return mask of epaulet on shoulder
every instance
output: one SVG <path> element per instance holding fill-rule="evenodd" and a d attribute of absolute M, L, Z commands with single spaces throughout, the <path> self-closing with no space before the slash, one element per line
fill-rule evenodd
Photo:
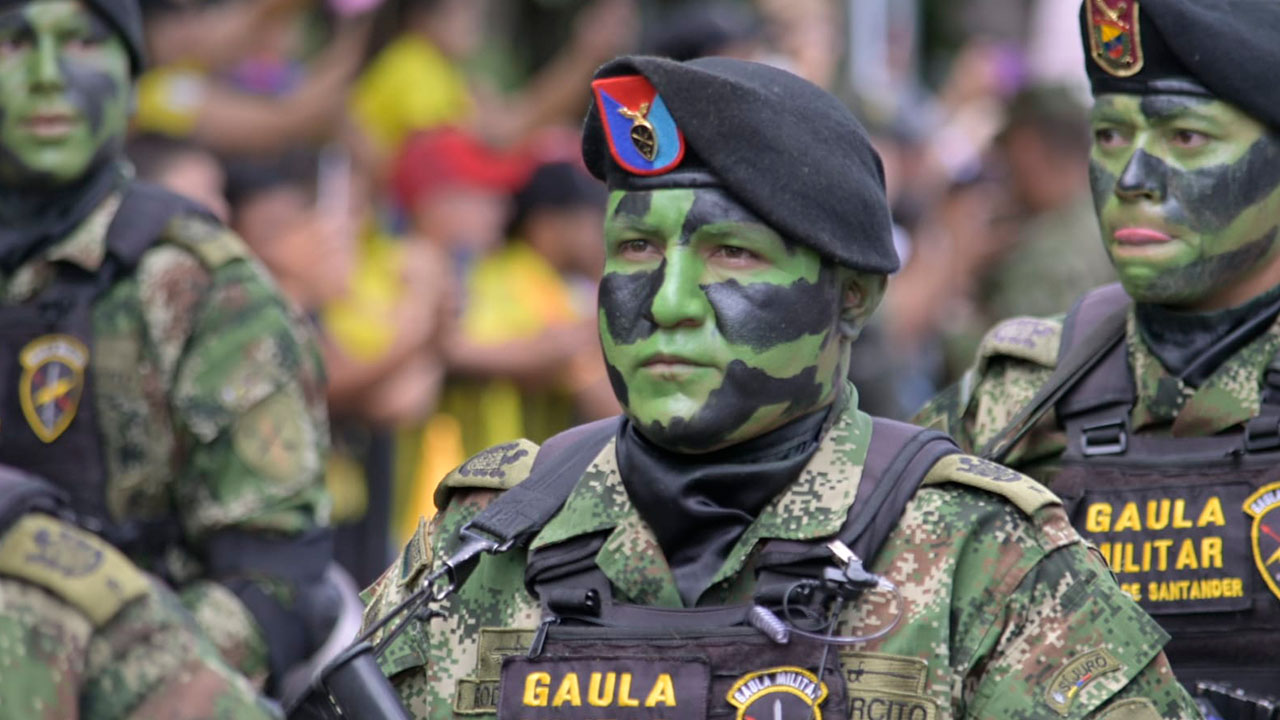
<path fill-rule="evenodd" d="M 975 456 L 964 454 L 952 454 L 944 457 L 935 464 L 926 475 L 922 485 L 940 485 L 948 483 L 956 483 L 984 490 L 1004 497 L 1028 516 L 1048 505 L 1061 504 L 1061 500 L 1049 490 L 1031 478 L 999 464 Z"/>
<path fill-rule="evenodd" d="M 443 478 L 436 490 L 434 498 L 437 509 L 444 509 L 454 491 L 463 488 L 503 490 L 509 489 L 525 479 L 531 471 L 540 446 L 526 439 L 521 439 L 488 448 L 473 456 Z"/>
<path fill-rule="evenodd" d="M 175 245 L 191 253 L 204 265 L 212 271 L 234 260 L 252 258 L 252 254 L 237 234 L 212 218 L 193 212 L 182 212 L 172 218 L 163 234 L 164 243 Z"/>
<path fill-rule="evenodd" d="M 0 574 L 22 580 L 51 592 L 84 614 L 96 628 L 103 626 L 129 603 L 149 592 L 151 585 L 146 575 L 113 546 L 95 535 L 48 515 L 29 513 L 13 524 L 0 540 Z"/>
<path fill-rule="evenodd" d="M 1063 321 L 1061 317 L 1039 318 L 1022 316 L 1004 320 L 993 327 L 981 340 L 977 353 L 979 363 L 984 364 L 993 357 L 1004 356 L 1032 362 L 1050 368 L 1056 365 L 1062 333 Z"/>

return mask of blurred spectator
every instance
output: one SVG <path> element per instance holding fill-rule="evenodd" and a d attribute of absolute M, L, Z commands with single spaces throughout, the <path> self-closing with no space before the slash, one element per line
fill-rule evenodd
<path fill-rule="evenodd" d="M 151 67 L 138 81 L 138 107 L 134 121 L 136 129 L 193 139 L 216 151 L 236 153 L 272 153 L 308 140 L 319 141 L 338 128 L 347 85 L 358 68 L 367 40 L 370 19 L 357 17 L 340 22 L 325 50 L 310 65 L 306 78 L 280 97 L 265 97 L 244 91 L 219 78 L 218 73 L 239 61 L 286 22 L 298 22 L 297 13 L 304 0 L 245 0 L 207 4 L 188 4 L 159 0 L 146 5 L 145 28 Z"/>
<path fill-rule="evenodd" d="M 227 194 L 231 209 L 231 225 L 270 271 L 282 292 L 306 312 L 314 313 L 326 303 L 344 293 L 352 270 L 353 254 L 349 219 L 317 206 L 317 159 L 314 153 L 295 152 L 264 160 L 237 160 L 230 163 Z"/>
<path fill-rule="evenodd" d="M 684 61 L 707 56 L 724 56 L 745 59 L 757 59 L 763 53 L 761 20 L 748 4 L 728 0 L 700 0 L 678 6 L 655 22 L 642 41 L 643 53 Z"/>
<path fill-rule="evenodd" d="M 138 178 L 159 185 L 199 203 L 208 209 L 224 223 L 229 222 L 229 209 L 225 194 L 226 177 L 222 165 L 214 154 L 190 141 L 161 135 L 143 134 L 131 138 L 127 143 L 126 154 L 135 167 Z"/>
<path fill-rule="evenodd" d="M 1012 315 L 1050 315 L 1067 311 L 1072 303 L 1083 291 L 1116 279 L 1102 244 L 1088 184 L 1090 137 L 1086 108 L 1067 87 L 1045 86 L 1023 90 L 1011 103 L 1007 123 L 997 142 L 1013 202 L 1013 245 L 987 269 L 987 280 L 978 297 L 987 326 Z"/>
<path fill-rule="evenodd" d="M 466 125 L 495 146 L 515 145 L 546 123 L 560 121 L 579 112 L 590 75 L 599 64 L 626 49 L 634 32 L 634 0 L 595 0 L 578 17 L 570 42 L 521 90 L 510 97 L 485 91 L 463 70 L 463 64 L 475 54 L 483 38 L 484 20 L 490 3 L 480 0 L 392 0 L 381 11 L 382 20 L 396 30 L 396 37 L 375 56 L 352 90 L 351 105 L 353 142 L 372 177 L 385 178 L 397 153 L 412 134 L 446 125 Z"/>

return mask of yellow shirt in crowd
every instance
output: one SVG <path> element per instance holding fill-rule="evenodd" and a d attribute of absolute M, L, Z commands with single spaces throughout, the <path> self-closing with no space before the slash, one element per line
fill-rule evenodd
<path fill-rule="evenodd" d="M 404 33 L 381 52 L 357 81 L 352 91 L 351 108 L 357 122 L 372 141 L 384 152 L 394 153 L 412 132 L 465 121 L 473 107 L 465 76 L 458 65 L 445 56 L 426 39 L 416 33 Z"/>

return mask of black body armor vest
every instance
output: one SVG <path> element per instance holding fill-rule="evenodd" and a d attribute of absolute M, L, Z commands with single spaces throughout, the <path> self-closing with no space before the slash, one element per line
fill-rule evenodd
<path fill-rule="evenodd" d="M 475 685 L 476 705 L 496 705 L 500 720 L 535 720 L 568 717 L 566 707 L 577 706 L 608 717 L 684 719 L 751 717 L 761 720 L 813 717 L 934 717 L 938 709 L 921 695 L 904 694 L 898 700 L 860 686 L 878 680 L 852 664 L 856 656 L 812 638 L 792 634 L 785 643 L 769 637 L 751 616 L 763 607 L 782 614 L 784 604 L 807 605 L 812 617 L 821 613 L 824 598 L 794 595 L 798 580 L 818 578 L 837 564 L 825 542 L 769 541 L 757 556 L 755 589 L 752 604 L 681 609 L 659 608 L 615 602 L 609 580 L 593 561 L 605 538 L 600 534 L 572 539 L 531 552 L 526 568 L 525 585 L 541 602 L 544 618 L 527 655 L 508 656 L 502 663 L 501 682 Z M 959 451 L 948 436 L 877 417 L 855 502 L 837 538 L 870 565 L 930 468 L 942 457 Z M 562 455 L 593 458 L 610 436 L 607 432 L 586 440 L 591 448 L 566 451 L 550 440 L 539 454 L 527 484 L 550 469 Z M 577 480 L 586 464 L 573 465 L 566 476 Z"/>
<path fill-rule="evenodd" d="M 65 493 L 79 521 L 135 559 L 154 557 L 180 537 L 176 521 L 123 521 L 110 515 L 106 500 L 107 469 L 96 413 L 96 399 L 91 362 L 93 347 L 92 304 L 117 281 L 133 272 L 142 255 L 159 240 L 172 218 L 182 212 L 208 214 L 193 203 L 171 193 L 143 183 L 130 183 L 106 235 L 106 254 L 101 268 L 93 273 L 68 263 L 57 263 L 55 279 L 43 291 L 22 304 L 0 307 L 0 461 L 42 477 Z"/>
<path fill-rule="evenodd" d="M 1120 584 L 1173 636 L 1165 651 L 1180 681 L 1191 687 L 1197 681 L 1225 681 L 1254 693 L 1271 693 L 1280 687 L 1280 358 L 1273 359 L 1265 374 L 1260 414 L 1241 427 L 1208 437 L 1173 437 L 1134 432 L 1129 424 L 1136 394 L 1125 342 L 1118 339 L 1095 349 L 1093 364 L 1064 389 L 1055 404 L 1057 417 L 1068 438 L 1050 487 L 1063 499 L 1075 527 L 1104 554 Z M 1079 301 L 1064 325 L 1060 360 L 1085 343 L 1084 334 L 1124 313 L 1131 301 L 1117 284 L 1093 290 Z"/>

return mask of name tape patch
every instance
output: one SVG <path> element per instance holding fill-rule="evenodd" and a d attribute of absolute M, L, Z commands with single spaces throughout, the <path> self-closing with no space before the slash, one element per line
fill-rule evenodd
<path fill-rule="evenodd" d="M 710 670 L 705 660 L 630 657 L 560 658 L 546 656 L 533 659 L 514 655 L 503 660 L 498 711 L 498 720 L 702 720 L 706 717 Z"/>
<path fill-rule="evenodd" d="M 1240 508 L 1249 489 L 1246 483 L 1228 483 L 1211 485 L 1089 492 L 1075 509 L 1073 523 L 1096 546 L 1107 561 L 1122 588 L 1152 615 L 1194 612 L 1227 612 L 1249 608 L 1252 581 L 1247 520 Z"/>

